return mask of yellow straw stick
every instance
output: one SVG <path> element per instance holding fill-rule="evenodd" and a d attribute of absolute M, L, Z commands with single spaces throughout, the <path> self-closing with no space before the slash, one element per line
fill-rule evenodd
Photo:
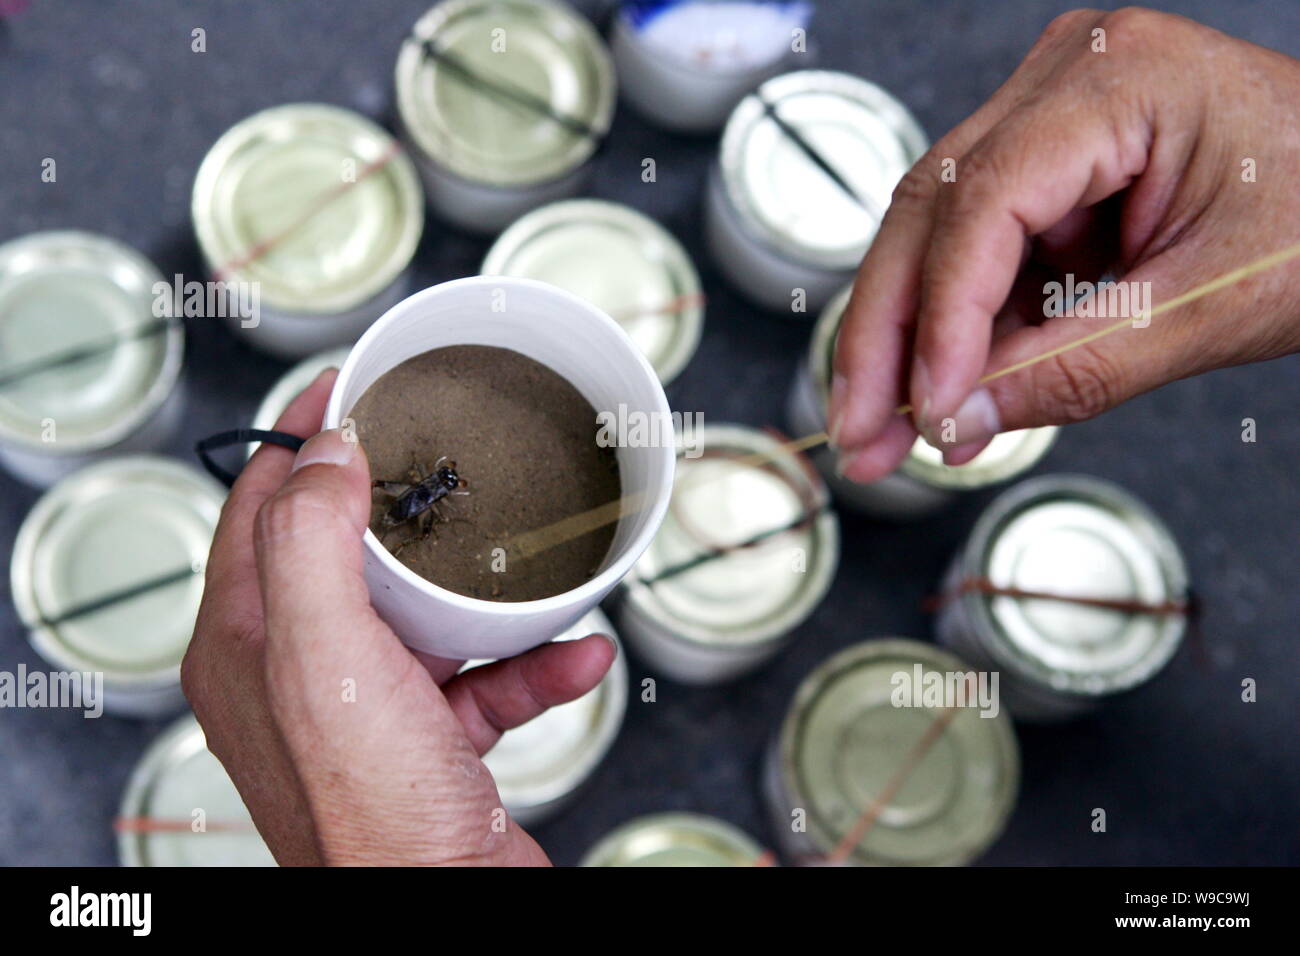
<path fill-rule="evenodd" d="M 1149 314 L 1152 318 L 1242 281 L 1250 276 L 1300 256 L 1300 242 L 1287 248 L 1217 277 L 1153 308 Z M 979 380 L 981 384 L 1012 374 L 1025 368 L 1096 340 L 1118 331 L 1131 323 L 1131 317 L 1118 322 L 1043 353 L 988 374 Z"/>
<path fill-rule="evenodd" d="M 517 536 L 513 540 L 509 548 L 524 557 L 530 557 L 548 548 L 580 536 L 645 507 L 644 492 L 630 494 L 610 503 Z M 1214 278 L 1154 307 L 1149 314 L 1152 318 L 1236 284 L 1255 274 L 1268 270 L 1300 256 L 1300 242 Z M 1001 378 L 1119 331 L 1132 324 L 1132 317 L 1128 317 L 1040 354 L 987 374 L 978 380 L 982 384 Z M 769 453 L 757 453 L 730 460 L 740 465 L 757 466 L 770 462 L 778 454 L 803 451 L 826 442 L 829 435 L 823 430 L 785 443 L 777 450 Z M 894 410 L 896 414 L 909 414 L 913 408 L 905 403 Z"/>
<path fill-rule="evenodd" d="M 872 829 L 883 811 L 894 799 L 911 775 L 959 712 L 958 707 L 950 706 L 940 711 L 927 727 L 925 732 L 905 756 L 903 761 L 879 793 L 864 810 L 859 818 L 827 857 L 826 862 L 833 864 L 843 864 Z"/>

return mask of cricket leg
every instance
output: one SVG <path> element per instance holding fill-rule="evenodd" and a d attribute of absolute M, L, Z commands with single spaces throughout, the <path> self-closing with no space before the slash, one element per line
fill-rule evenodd
<path fill-rule="evenodd" d="M 402 539 L 391 552 L 395 558 L 399 556 L 409 541 L 408 539 Z M 381 543 L 387 548 L 387 539 L 394 531 L 399 530 L 395 527 L 391 527 L 384 530 L 380 536 Z"/>

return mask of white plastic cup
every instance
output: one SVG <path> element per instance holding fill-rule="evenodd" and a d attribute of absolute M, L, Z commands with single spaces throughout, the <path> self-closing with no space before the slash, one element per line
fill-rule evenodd
<path fill-rule="evenodd" d="M 363 335 L 342 367 L 327 407 L 323 428 L 339 427 L 368 387 L 390 369 L 428 350 L 455 345 L 485 345 L 512 349 L 549 367 L 573 385 L 598 412 L 623 405 L 667 423 L 670 409 L 657 375 L 621 326 L 597 307 L 559 288 L 529 279 L 480 275 L 451 281 L 419 291 L 388 311 Z M 607 595 L 632 567 L 659 530 L 672 492 L 676 449 L 668 442 L 656 447 L 617 447 L 622 493 L 636 503 L 620 518 L 609 551 L 595 576 L 572 590 L 540 600 L 508 603 L 473 599 L 435 585 L 399 563 L 368 529 L 364 537 L 364 568 L 373 607 L 408 646 L 445 658 L 504 658 L 545 643 L 572 626 Z"/>

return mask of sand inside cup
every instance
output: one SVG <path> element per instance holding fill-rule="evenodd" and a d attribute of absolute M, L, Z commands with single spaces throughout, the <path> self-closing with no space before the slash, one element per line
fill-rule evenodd
<path fill-rule="evenodd" d="M 382 518 L 394 500 L 378 489 L 374 493 L 370 528 L 403 565 L 440 587 L 477 599 L 510 602 L 538 600 L 571 590 L 596 575 L 617 528 L 612 523 L 525 560 L 493 551 L 507 546 L 512 537 L 616 500 L 622 493 L 615 450 L 596 445 L 596 411 L 568 381 L 544 365 L 512 350 L 490 346 L 462 345 L 435 349 L 414 357 L 386 372 L 368 388 L 350 412 L 376 480 L 411 482 L 413 469 L 426 473 L 445 455 L 468 484 L 468 495 L 448 495 L 436 504 L 444 520 L 435 520 L 429 537 L 423 540 L 414 521 L 386 531 Z"/>

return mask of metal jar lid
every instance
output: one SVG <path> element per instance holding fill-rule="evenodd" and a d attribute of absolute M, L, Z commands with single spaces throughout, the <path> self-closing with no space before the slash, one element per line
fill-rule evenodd
<path fill-rule="evenodd" d="M 1021 483 L 998 497 L 980 517 L 958 560 L 961 578 L 987 578 L 993 585 L 1072 596 L 1139 602 L 1156 606 L 1188 599 L 1188 574 L 1176 541 L 1160 520 L 1143 503 L 1112 483 L 1081 475 L 1047 475 Z M 1169 661 L 1181 642 L 1187 624 L 1184 614 L 1132 613 L 1053 600 L 997 596 L 971 592 L 960 597 L 997 662 L 1058 691 L 1094 697 L 1129 689 L 1149 679 Z"/>
<path fill-rule="evenodd" d="M 251 427 L 260 430 L 271 430 L 292 401 L 315 380 L 320 373 L 331 367 L 341 368 L 351 350 L 350 345 L 320 352 L 297 363 L 276 382 L 264 397 L 253 418 Z M 248 453 L 249 457 L 258 446 L 255 442 L 249 446 Z"/>
<path fill-rule="evenodd" d="M 0 440 L 51 454 L 77 454 L 109 448 L 129 436 L 161 406 L 175 386 L 180 373 L 184 344 L 183 325 L 154 317 L 155 285 L 166 283 L 159 271 L 139 253 L 109 238 L 74 230 L 33 233 L 0 245 Z M 54 363 L 54 359 L 80 354 L 75 360 Z"/>
<path fill-rule="evenodd" d="M 974 489 L 1004 482 L 1034 467 L 1055 443 L 1058 431 L 1056 425 L 1000 433 L 972 460 L 961 466 L 948 466 L 943 461 L 942 452 L 922 439 L 917 440 L 900 466 L 902 473 L 933 487 L 949 489 Z"/>
<path fill-rule="evenodd" d="M 719 151 L 724 193 L 748 233 L 788 258 L 824 269 L 853 269 L 861 262 L 877 230 L 896 184 L 927 149 L 927 137 L 903 105 L 879 87 L 857 77 L 837 72 L 808 70 L 784 74 L 769 80 L 739 103 L 725 126 Z M 830 173 L 796 141 L 792 130 L 834 174 Z"/>
<path fill-rule="evenodd" d="M 345 312 L 375 297 L 391 284 L 409 265 L 423 229 L 423 195 L 414 166 L 387 132 L 358 113 L 325 104 L 288 104 L 261 111 L 232 126 L 210 149 L 196 174 L 191 213 L 198 242 L 210 270 L 219 281 L 259 283 L 261 303 L 281 312 L 324 315 Z"/>
<path fill-rule="evenodd" d="M 753 865 L 764 852 L 751 838 L 734 826 L 719 819 L 692 813 L 663 813 L 639 817 L 620 826 L 600 840 L 583 858 L 581 865 L 588 867 L 630 866 L 645 867 L 724 867 Z"/>
<path fill-rule="evenodd" d="M 790 807 L 805 809 L 808 840 L 825 855 L 844 839 L 903 768 L 942 710 L 894 705 L 897 674 L 930 673 L 971 673 L 972 667 L 931 645 L 904 639 L 881 639 L 856 644 L 824 661 L 800 684 L 778 737 L 779 772 Z M 999 836 L 1013 808 L 1019 781 L 1019 750 L 1010 720 L 1004 709 L 990 719 L 974 708 L 964 708 L 955 715 L 909 773 L 849 857 L 852 862 L 871 865 L 957 865 L 976 857 Z"/>
<path fill-rule="evenodd" d="M 506 731 L 483 759 L 495 782 L 504 806 L 522 823 L 529 824 L 580 786 L 595 770 L 609 750 L 621 726 L 627 703 L 628 680 L 626 660 L 621 650 L 604 678 L 594 689 L 576 700 L 550 709 L 522 726 Z M 617 638 L 608 617 L 595 608 L 571 628 L 555 640 L 578 640 L 596 632 Z M 468 661 L 467 668 L 488 662 Z"/>
<path fill-rule="evenodd" d="M 966 490 L 985 487 L 1007 481 L 1033 468 L 1055 444 L 1059 429 L 1054 425 L 1000 433 L 972 460 L 961 466 L 949 466 L 943 463 L 942 453 L 919 436 L 898 468 L 902 473 L 926 485 L 939 489 Z M 852 291 L 852 284 L 837 294 L 820 314 L 814 328 L 809 351 L 810 368 L 823 418 L 828 407 L 833 357 L 837 338 Z"/>
<path fill-rule="evenodd" d="M 443 0 L 417 22 L 397 58 L 395 82 L 398 108 L 403 128 L 425 155 L 464 180 L 502 187 L 526 186 L 559 178 L 588 160 L 609 128 L 616 100 L 613 64 L 602 40 L 590 23 L 566 4 L 549 0 Z"/>
<path fill-rule="evenodd" d="M 571 200 L 550 204 L 521 217 L 500 236 L 485 258 L 481 274 L 517 276 L 545 281 L 583 297 L 616 319 L 629 334 L 666 385 L 686 366 L 699 344 L 704 314 L 699 277 L 689 255 L 669 232 L 648 217 L 627 206 L 599 200 Z"/>
<path fill-rule="evenodd" d="M 144 691 L 179 682 L 179 667 L 192 632 L 203 588 L 203 568 L 226 492 L 214 481 L 192 467 L 163 457 L 143 455 L 112 458 L 75 472 L 45 493 L 26 516 L 15 541 L 11 565 L 12 597 L 34 647 L 49 664 L 64 670 L 104 672 L 106 686 L 126 692 Z M 102 600 L 166 578 L 167 583 L 96 608 Z"/>
<path fill-rule="evenodd" d="M 679 454 L 672 504 L 657 535 L 624 582 L 626 600 L 640 613 L 683 642 L 713 648 L 750 648 L 779 639 L 808 617 L 828 591 L 839 560 L 839 530 L 834 514 L 828 509 L 825 485 L 805 458 L 782 448 L 782 442 L 763 432 L 739 425 L 706 425 L 696 432 L 705 455 L 694 460 Z M 727 549 L 753 539 L 755 543 L 711 558 L 713 548 Z M 762 464 L 747 459 L 762 456 Z"/>
<path fill-rule="evenodd" d="M 247 809 L 221 763 L 208 751 L 202 730 L 193 715 L 186 715 L 169 726 L 150 746 L 131 774 L 119 811 L 117 843 L 120 862 L 125 866 L 274 866 L 274 858 L 253 825 Z M 198 819 L 206 829 L 194 832 Z"/>

